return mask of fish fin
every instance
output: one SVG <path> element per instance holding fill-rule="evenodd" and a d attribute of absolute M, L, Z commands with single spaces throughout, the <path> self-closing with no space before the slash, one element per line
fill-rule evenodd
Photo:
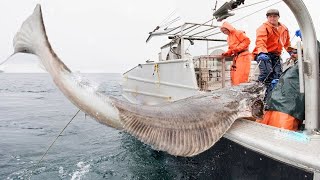
<path fill-rule="evenodd" d="M 13 41 L 14 49 L 14 53 L 28 53 L 37 55 L 40 46 L 44 46 L 47 39 L 43 22 L 43 19 L 41 10 L 41 6 L 38 4 L 35 8 L 33 14 L 28 17 L 23 23 L 20 29 L 16 34 Z"/>
<path fill-rule="evenodd" d="M 35 8 L 33 13 L 25 20 L 19 30 L 16 34 L 13 41 L 14 50 L 14 54 L 19 53 L 26 53 L 33 54 L 39 57 L 46 70 L 49 71 L 50 66 L 46 64 L 49 64 L 50 59 L 46 58 L 42 58 L 39 56 L 45 56 L 49 54 L 53 56 L 52 60 L 59 61 L 61 67 L 67 71 L 71 72 L 69 68 L 59 59 L 53 50 L 48 40 L 42 14 L 41 5 L 37 4 Z M 41 59 L 47 59 L 45 61 Z"/>
<path fill-rule="evenodd" d="M 124 105 L 124 104 L 119 105 L 119 101 L 114 103 L 119 110 L 121 122 L 123 122 L 125 131 L 136 137 L 143 142 L 149 145 L 154 149 L 168 152 L 170 155 L 189 157 L 194 156 L 205 151 L 214 145 L 224 134 L 238 117 L 238 113 L 235 109 L 231 109 L 225 106 L 220 108 L 216 111 L 212 110 L 212 107 L 217 101 L 208 102 L 207 100 L 200 101 L 202 100 L 188 99 L 190 100 L 179 101 L 168 104 L 164 106 L 145 106 L 129 104 Z M 216 104 L 217 107 L 222 104 Z"/>

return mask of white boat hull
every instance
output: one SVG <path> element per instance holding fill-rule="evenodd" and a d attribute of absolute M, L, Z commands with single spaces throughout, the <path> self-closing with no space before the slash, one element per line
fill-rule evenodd
<path fill-rule="evenodd" d="M 297 132 L 281 129 L 250 121 L 246 120 L 237 120 L 227 132 L 224 137 L 249 149 L 253 150 L 260 153 L 272 158 L 291 165 L 311 172 L 320 173 L 320 135 L 312 135 L 304 134 L 304 132 Z"/>
<path fill-rule="evenodd" d="M 154 63 L 140 64 L 124 74 L 122 88 L 123 86 L 123 96 L 129 101 L 133 103 L 140 104 L 145 104 L 152 105 L 162 103 L 175 101 L 181 99 L 195 95 L 200 93 L 197 83 L 193 63 L 189 58 L 185 60 L 181 60 L 165 61 Z"/>

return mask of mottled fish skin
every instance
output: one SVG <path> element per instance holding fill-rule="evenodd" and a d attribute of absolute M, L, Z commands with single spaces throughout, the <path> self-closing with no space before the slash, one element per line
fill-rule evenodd
<path fill-rule="evenodd" d="M 165 151 L 172 155 L 181 156 L 194 156 L 212 147 L 225 133 L 231 126 L 235 120 L 241 117 L 252 117 L 250 105 L 256 97 L 250 93 L 242 90 L 251 86 L 239 87 L 227 88 L 213 92 L 195 96 L 174 102 L 155 106 L 149 106 L 137 105 L 115 99 L 113 99 L 115 106 L 119 109 L 121 121 L 123 122 L 125 130 L 136 137 L 143 142 L 150 145 L 155 149 Z"/>
<path fill-rule="evenodd" d="M 253 85 L 246 85 L 223 89 L 210 93 L 206 93 L 170 103 L 153 106 L 146 106 L 133 104 L 103 95 L 95 91 L 86 83 L 81 82 L 62 61 L 58 57 L 54 52 L 48 40 L 43 22 L 42 14 L 40 5 L 37 5 L 33 13 L 23 24 L 20 30 L 15 36 L 14 43 L 15 53 L 29 53 L 37 55 L 57 86 L 70 101 L 84 112 L 103 124 L 117 129 L 126 131 L 136 137 L 143 142 L 150 145 L 155 149 L 168 152 L 170 154 L 177 156 L 194 156 L 212 147 L 223 135 L 228 130 L 235 120 L 241 117 L 252 116 L 252 105 L 260 91 Z"/>

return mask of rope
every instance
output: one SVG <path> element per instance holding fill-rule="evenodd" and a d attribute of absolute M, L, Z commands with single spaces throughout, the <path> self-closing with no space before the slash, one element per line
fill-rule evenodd
<path fill-rule="evenodd" d="M 279 64 L 280 62 L 280 55 L 279 57 L 275 64 L 272 68 L 271 70 L 266 77 L 262 83 L 263 84 L 265 84 L 266 80 L 268 80 L 269 77 L 274 70 L 274 69 L 278 62 Z M 262 60 L 261 59 L 259 64 L 262 63 L 260 62 L 264 60 Z"/>
<path fill-rule="evenodd" d="M 241 9 L 255 5 L 269 1 L 271 0 L 264 0 L 262 1 L 261 1 L 254 3 L 244 6 L 239 7 L 235 9 L 233 9 L 233 11 Z"/>
<path fill-rule="evenodd" d="M 278 1 L 270 5 L 256 11 L 243 17 L 236 20 L 230 23 L 232 24 L 245 18 L 257 13 L 258 12 L 259 12 L 266 9 L 279 3 L 283 1 L 281 0 L 279 1 Z M 221 33 L 223 32 L 218 31 L 220 32 L 217 32 L 212 34 L 208 34 L 202 37 L 206 38 L 214 35 L 216 35 Z M 259 2 L 261 3 L 264 1 Z M 269 0 L 264 0 L 267 1 Z"/>
<path fill-rule="evenodd" d="M 66 125 L 61 131 L 58 135 L 50 145 L 42 156 L 40 160 L 38 161 L 36 165 L 32 166 L 35 168 L 40 164 L 45 156 L 48 152 L 59 137 L 60 135 L 61 137 L 61 135 L 68 126 L 77 115 L 81 110 L 79 109 L 76 113 L 70 120 Z M 32 174 L 31 172 L 29 179 L 31 178 Z"/>
<path fill-rule="evenodd" d="M 257 70 L 258 69 L 260 64 L 262 61 L 259 61 L 259 62 L 251 75 L 248 80 L 248 82 L 250 82 L 252 78 L 255 74 Z"/>
<path fill-rule="evenodd" d="M 162 26 L 167 23 L 164 23 L 169 19 L 176 13 L 177 9 L 176 9 L 170 13 L 160 24 L 159 26 L 161 27 Z"/>
<path fill-rule="evenodd" d="M 168 27 L 175 22 L 180 20 L 182 18 L 179 16 L 174 19 L 158 27 L 161 27 L 159 28 L 166 27 L 167 28 Z"/>
<path fill-rule="evenodd" d="M 181 35 L 182 36 L 183 36 L 189 33 L 190 32 L 191 32 L 196 29 L 203 25 L 207 24 L 208 23 L 214 19 L 214 18 L 209 19 L 211 20 L 206 21 L 206 22 L 199 25 L 195 25 L 197 26 L 194 28 L 193 28 L 187 32 Z"/>
<path fill-rule="evenodd" d="M 11 54 L 13 55 L 10 55 L 7 59 L 0 63 L 0 66 L 4 64 L 5 63 L 10 60 L 10 58 L 15 54 Z"/>
<path fill-rule="evenodd" d="M 281 0 L 277 2 L 263 8 L 253 12 L 253 13 L 247 15 L 232 22 L 230 23 L 234 23 L 245 18 L 254 14 L 261 11 L 266 9 L 279 3 L 283 1 Z"/>
<path fill-rule="evenodd" d="M 155 71 L 156 72 L 158 77 L 158 86 L 160 86 L 160 76 L 159 69 L 159 65 L 157 63 L 154 65 L 154 69 L 153 76 Z"/>

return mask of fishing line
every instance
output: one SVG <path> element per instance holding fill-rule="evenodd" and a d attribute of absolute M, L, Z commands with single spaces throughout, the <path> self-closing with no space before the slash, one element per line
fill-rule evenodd
<path fill-rule="evenodd" d="M 259 12 L 268 8 L 282 2 L 282 0 L 279 1 L 274 3 L 270 5 L 265 7 L 253 12 L 253 13 L 247 15 L 232 22 L 230 23 L 234 23 L 247 17 Z"/>
<path fill-rule="evenodd" d="M 59 137 L 73 120 L 81 110 L 79 109 L 76 113 L 65 126 L 54 140 L 47 149 L 45 153 L 43 154 L 41 158 L 37 163 L 37 164 L 33 166 L 35 168 L 41 163 L 43 159 L 51 148 L 56 141 Z M 32 171 L 31 174 L 29 178 L 30 179 L 32 175 Z"/>
<path fill-rule="evenodd" d="M 208 23 L 214 19 L 215 18 L 211 18 L 211 19 L 201 24 L 197 25 L 193 28 L 187 32 L 181 35 L 182 36 L 183 36 L 189 33 L 190 32 L 191 32 L 196 29 L 202 26 L 203 25 L 204 25 Z"/>
<path fill-rule="evenodd" d="M 177 17 L 174 19 L 168 22 L 163 25 L 160 26 L 160 28 L 165 27 L 167 28 L 168 27 L 175 22 L 181 19 L 179 15 L 178 17 Z"/>
<path fill-rule="evenodd" d="M 275 66 L 276 68 L 277 63 L 281 63 L 280 60 L 280 56 L 279 58 L 276 62 L 274 66 L 273 66 L 271 70 L 266 77 L 262 83 L 262 84 L 266 84 L 265 83 L 268 79 L 271 74 L 274 70 Z M 260 60 L 261 63 L 263 60 Z M 260 64 L 260 63 L 259 62 L 259 64 Z"/>
<path fill-rule="evenodd" d="M 254 70 L 252 74 L 248 80 L 248 82 L 250 82 L 252 78 L 253 77 L 254 77 L 256 72 L 259 67 L 259 65 L 260 65 L 262 61 L 259 61 L 259 62 Z"/>
<path fill-rule="evenodd" d="M 232 24 L 245 18 L 257 13 L 270 7 L 282 2 L 282 0 L 278 1 L 270 5 L 256 11 L 254 11 L 254 12 L 247 15 L 236 20 L 231 22 L 231 24 Z M 223 32 L 217 32 L 212 34 L 208 34 L 202 37 L 206 38 L 214 35 L 216 35 L 221 33 Z"/>
<path fill-rule="evenodd" d="M 170 13 L 159 25 L 160 27 L 164 25 L 162 24 L 164 24 L 168 23 L 165 21 L 167 21 L 176 13 L 177 9 L 176 9 Z"/>
<path fill-rule="evenodd" d="M 16 54 L 11 54 L 13 55 L 10 55 L 7 59 L 0 63 L 0 66 L 7 62 L 8 61 L 9 61 L 12 56 Z"/>

